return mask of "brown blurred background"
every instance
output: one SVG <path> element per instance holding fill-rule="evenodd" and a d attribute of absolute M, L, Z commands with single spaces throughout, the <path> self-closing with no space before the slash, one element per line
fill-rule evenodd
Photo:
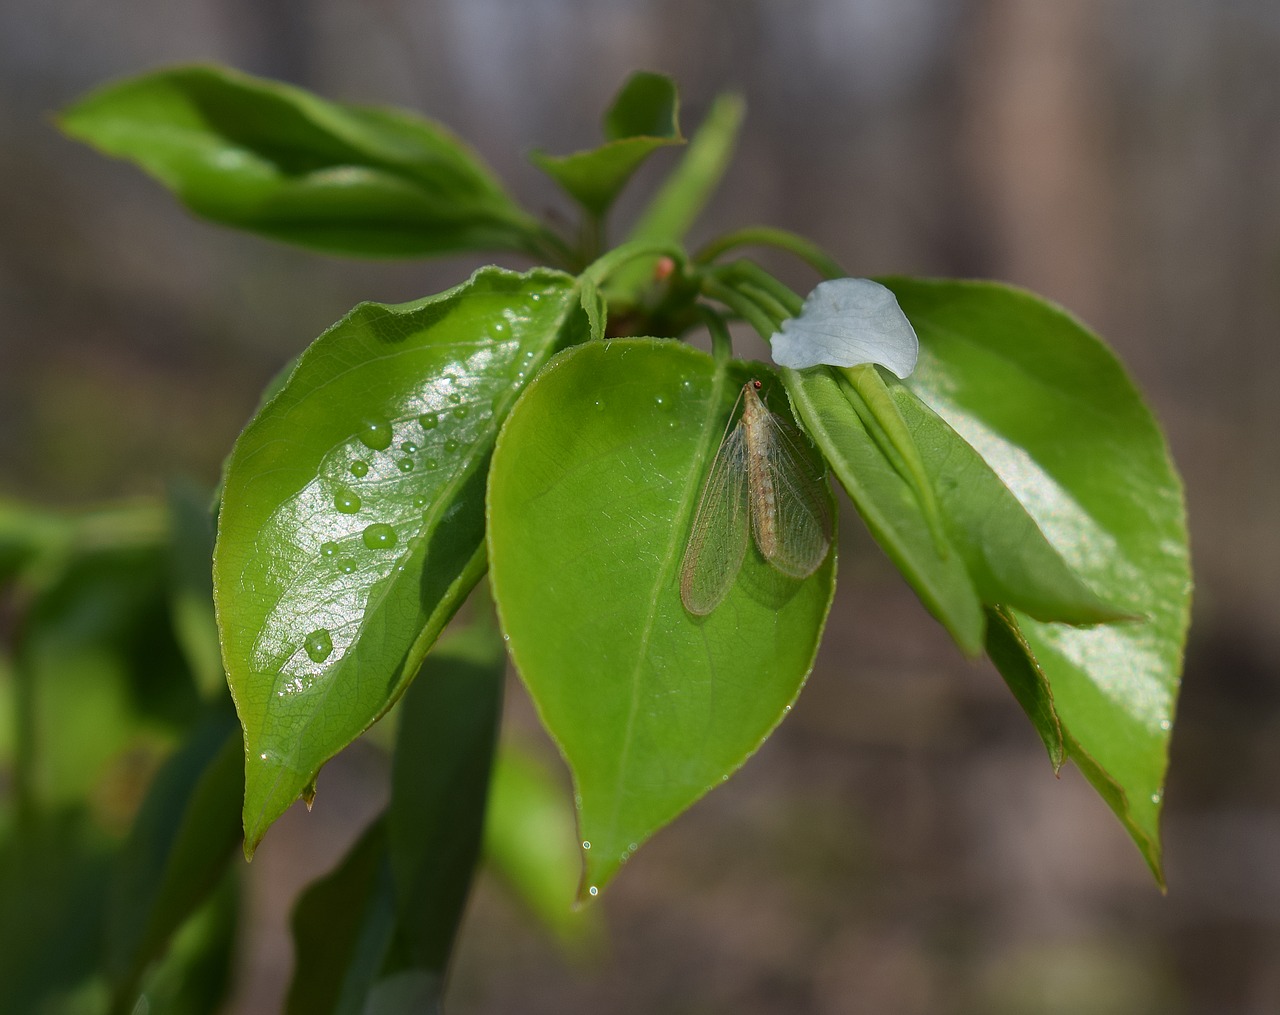
<path fill-rule="evenodd" d="M 454 1012 L 1276 1013 L 1280 999 L 1280 384 L 1280 6 L 1268 0 L 741 0 L 365 0 L 12 0 L 0 15 L 0 493 L 65 505 L 159 489 L 179 473 L 210 483 L 266 377 L 359 299 L 407 300 L 454 284 L 477 263 L 368 264 L 317 258 L 194 221 L 148 179 L 60 137 L 47 116 L 102 80 L 168 63 L 210 59 L 301 84 L 334 99 L 415 107 L 459 129 L 533 209 L 567 208 L 522 157 L 534 145 L 562 152 L 596 142 L 598 114 L 629 70 L 649 67 L 678 77 L 689 130 L 719 89 L 741 90 L 750 110 L 737 161 L 694 241 L 739 224 L 767 223 L 811 235 L 853 272 L 996 277 L 1026 285 L 1072 308 L 1118 349 L 1163 421 L 1187 484 L 1198 595 L 1164 817 L 1170 895 L 1162 898 L 1120 826 L 1072 768 L 1055 781 L 1037 739 L 990 666 L 964 664 L 851 515 L 844 522 L 840 594 L 817 670 L 788 721 L 742 772 L 641 850 L 602 902 L 610 938 L 601 958 L 566 960 L 490 882 L 479 888 L 454 980 Z M 285 915 L 298 886 L 332 864 L 379 802 L 380 760 L 359 745 L 327 770 L 313 814 L 289 813 L 248 870 L 254 926 L 232 1012 L 275 1012 L 290 970 Z M 530 707 L 513 684 L 508 721 L 528 729 Z M 802 290 L 812 280 L 785 262 L 771 262 Z"/>

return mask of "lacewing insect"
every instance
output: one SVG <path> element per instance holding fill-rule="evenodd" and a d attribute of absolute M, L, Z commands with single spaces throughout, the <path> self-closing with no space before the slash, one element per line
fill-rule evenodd
<path fill-rule="evenodd" d="M 703 489 L 682 561 L 680 588 L 682 603 L 691 614 L 702 616 L 711 613 L 722 602 L 735 581 L 746 552 L 750 532 L 762 556 L 778 571 L 797 580 L 812 576 L 827 555 L 831 539 L 831 518 L 822 476 L 796 427 L 769 410 L 758 393 L 762 384 L 755 379 L 745 384 L 733 411 L 742 406 L 741 418 L 734 427 L 733 412 Z"/>

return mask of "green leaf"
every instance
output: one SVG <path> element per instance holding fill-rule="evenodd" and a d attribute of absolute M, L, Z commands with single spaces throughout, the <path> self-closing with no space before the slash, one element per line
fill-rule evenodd
<path fill-rule="evenodd" d="M 627 238 L 629 243 L 644 244 L 681 243 L 718 186 L 728 166 L 745 112 L 745 104 L 738 95 L 724 94 L 717 97 L 677 165 L 636 222 Z M 654 259 L 638 259 L 621 268 L 610 277 L 607 288 L 611 296 L 624 303 L 634 303 L 653 276 Z"/>
<path fill-rule="evenodd" d="M 480 852 L 487 794 L 506 665 L 505 646 L 490 618 L 446 639 L 432 652 L 404 699 L 392 775 L 392 795 L 388 815 L 388 841 L 401 931 L 412 965 L 431 974 L 438 985 L 443 979 Z"/>
<path fill-rule="evenodd" d="M 530 159 L 594 216 L 603 216 L 619 192 L 646 158 L 660 147 L 683 143 L 678 124 L 678 96 L 675 84 L 664 75 L 640 72 L 628 79 L 604 117 L 605 144 L 597 148 L 564 156 L 552 156 L 540 151 L 531 152 Z"/>
<path fill-rule="evenodd" d="M 1052 690 L 1043 671 L 1035 665 L 1029 649 L 1008 611 L 989 607 L 986 643 L 986 651 L 1042 739 L 1056 773 L 1067 760 L 1067 750 L 1062 727 L 1053 699 Z"/>
<path fill-rule="evenodd" d="M 154 780 L 128 838 L 114 865 L 109 901 L 106 965 L 120 999 L 130 996 L 147 964 L 165 950 L 171 936 L 196 910 L 222 878 L 240 836 L 239 813 L 243 787 L 243 746 L 228 706 L 199 725 L 185 744 L 164 766 Z"/>
<path fill-rule="evenodd" d="M 284 1007 L 285 1015 L 363 1015 L 367 997 L 377 981 L 395 936 L 396 906 L 387 846 L 385 815 L 371 824 L 332 872 L 310 885 L 296 904 L 291 921 L 296 963 Z"/>
<path fill-rule="evenodd" d="M 504 742 L 496 755 L 485 821 L 484 852 L 490 868 L 547 929 L 565 944 L 574 945 L 601 931 L 595 919 L 596 908 L 573 908 L 581 867 L 575 836 L 575 815 L 568 791 L 529 750 Z"/>
<path fill-rule="evenodd" d="M 980 455 L 906 386 L 891 380 L 888 388 L 932 481 L 948 528 L 949 542 L 959 551 L 983 604 L 1014 607 L 1040 620 L 1083 625 L 1134 618 L 1121 607 L 1108 604 L 1086 585 L 1046 538 L 1027 511 Z"/>
<path fill-rule="evenodd" d="M 1069 754 L 1129 830 L 1158 879 L 1162 878 L 1158 824 L 1189 609 L 1191 583 L 1182 488 L 1160 430 L 1115 356 L 1087 329 L 1059 309 L 1027 293 L 998 284 L 885 279 L 921 338 L 921 361 L 907 384 L 988 462 L 1065 560 L 1101 598 L 1144 620 L 1085 629 L 1042 623 L 1011 610 L 1009 636 L 1025 644 L 1018 667 L 1033 666 L 1047 680 Z M 1004 651 L 992 654 L 1008 678 L 1011 666 Z"/>
<path fill-rule="evenodd" d="M 398 306 L 361 305 L 311 345 L 280 393 L 266 405 L 237 441 L 227 472 L 213 572 L 226 670 L 246 736 L 245 835 L 249 853 L 270 825 L 313 780 L 322 764 L 369 726 L 398 699 L 443 626 L 484 571 L 483 498 L 486 471 L 497 428 L 523 385 L 557 349 L 587 337 L 575 279 L 544 269 L 521 275 L 489 267 L 443 295 Z"/>
<path fill-rule="evenodd" d="M 931 531 L 912 486 L 892 463 L 866 427 L 851 398 L 851 387 L 830 368 L 817 367 L 801 372 L 783 370 L 783 378 L 795 412 L 857 508 L 875 539 L 909 582 L 929 612 L 940 621 L 966 655 L 977 656 L 983 649 L 985 625 L 981 599 L 960 554 L 938 542 L 939 535 Z"/>
<path fill-rule="evenodd" d="M 223 1010 L 232 985 L 238 951 L 236 934 L 239 927 L 239 874 L 234 868 L 226 871 L 207 901 L 178 929 L 164 958 L 150 969 L 135 1000 L 115 1010 L 133 1012 L 144 1010 L 155 1015 L 212 1015 Z"/>
<path fill-rule="evenodd" d="M 538 251 L 542 227 L 514 204 L 476 154 L 443 127 L 404 111 L 356 107 L 328 102 L 297 88 L 208 65 L 169 69 L 108 85 L 64 112 L 59 121 L 66 132 L 109 155 L 130 160 L 168 187 L 193 212 L 213 221 L 305 247 L 339 254 L 382 257 L 432 256 L 476 250 Z"/>
<path fill-rule="evenodd" d="M 753 546 L 724 602 L 705 618 L 686 613 L 679 594 L 680 563 L 702 486 L 743 382 L 754 376 L 766 383 L 765 398 L 775 410 L 786 411 L 774 377 L 762 365 L 724 364 L 677 342 L 618 340 L 581 346 L 562 355 L 530 386 L 505 424 L 494 455 L 488 496 L 491 579 L 512 654 L 543 721 L 573 769 L 586 865 L 582 891 L 595 895 L 639 844 L 739 767 L 783 717 L 811 666 L 834 587 L 834 553 L 809 580 L 795 581 L 772 568 Z"/>

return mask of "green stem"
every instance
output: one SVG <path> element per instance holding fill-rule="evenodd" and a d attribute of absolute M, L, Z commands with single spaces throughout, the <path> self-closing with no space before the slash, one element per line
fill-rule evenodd
<path fill-rule="evenodd" d="M 698 305 L 698 310 L 711 336 L 713 357 L 717 365 L 723 366 L 732 356 L 732 340 L 723 316 L 711 308 L 704 305 Z"/>
<path fill-rule="evenodd" d="M 716 274 L 732 280 L 739 280 L 767 293 L 771 299 L 781 305 L 785 309 L 784 317 L 794 317 L 799 315 L 805 301 L 789 287 L 755 263 L 747 259 L 739 259 L 719 269 L 714 269 Z"/>
<path fill-rule="evenodd" d="M 767 342 L 777 330 L 777 322 L 771 319 L 766 311 L 749 296 L 709 275 L 703 280 L 702 287 L 704 294 L 726 305 L 739 317 L 752 326 L 763 339 Z"/>
<path fill-rule="evenodd" d="M 782 249 L 807 263 L 826 278 L 846 277 L 847 273 L 839 264 L 817 245 L 790 231 L 769 227 L 750 227 L 726 234 L 714 240 L 699 251 L 695 257 L 697 263 L 709 263 L 731 249 L 744 246 L 764 246 Z"/>

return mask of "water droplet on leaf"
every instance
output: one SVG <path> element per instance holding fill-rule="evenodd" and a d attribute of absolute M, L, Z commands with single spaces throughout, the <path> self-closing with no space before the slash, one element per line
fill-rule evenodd
<path fill-rule="evenodd" d="M 357 459 L 351 462 L 349 470 L 352 475 L 358 478 L 366 476 L 369 470 L 369 465 L 365 460 Z"/>
<path fill-rule="evenodd" d="M 433 412 L 419 416 L 419 423 L 424 430 L 431 430 L 437 427 L 438 423 L 438 415 Z"/>
<path fill-rule="evenodd" d="M 366 446 L 373 450 L 385 450 L 392 443 L 392 429 L 390 423 L 384 420 L 375 420 L 369 419 L 362 422 L 357 432 L 358 439 Z"/>
<path fill-rule="evenodd" d="M 390 525 L 383 523 L 375 523 L 366 527 L 362 533 L 362 540 L 366 547 L 373 549 L 386 549 L 394 546 L 397 538 L 395 531 Z"/>
<path fill-rule="evenodd" d="M 304 645 L 305 651 L 312 661 L 318 663 L 324 662 L 331 654 L 333 649 L 332 639 L 328 630 L 322 628 L 314 631 L 305 638 Z"/>
<path fill-rule="evenodd" d="M 359 511 L 362 503 L 358 495 L 348 489 L 342 488 L 334 495 L 334 506 L 340 512 L 346 514 L 353 514 Z"/>
<path fill-rule="evenodd" d="M 320 554 L 325 557 L 331 557 L 335 556 L 338 550 L 338 546 L 336 542 L 328 541 L 320 545 Z"/>
<path fill-rule="evenodd" d="M 413 460 L 405 458 L 407 459 L 402 459 L 397 462 L 397 466 L 400 471 L 404 473 L 412 472 L 414 465 Z"/>

